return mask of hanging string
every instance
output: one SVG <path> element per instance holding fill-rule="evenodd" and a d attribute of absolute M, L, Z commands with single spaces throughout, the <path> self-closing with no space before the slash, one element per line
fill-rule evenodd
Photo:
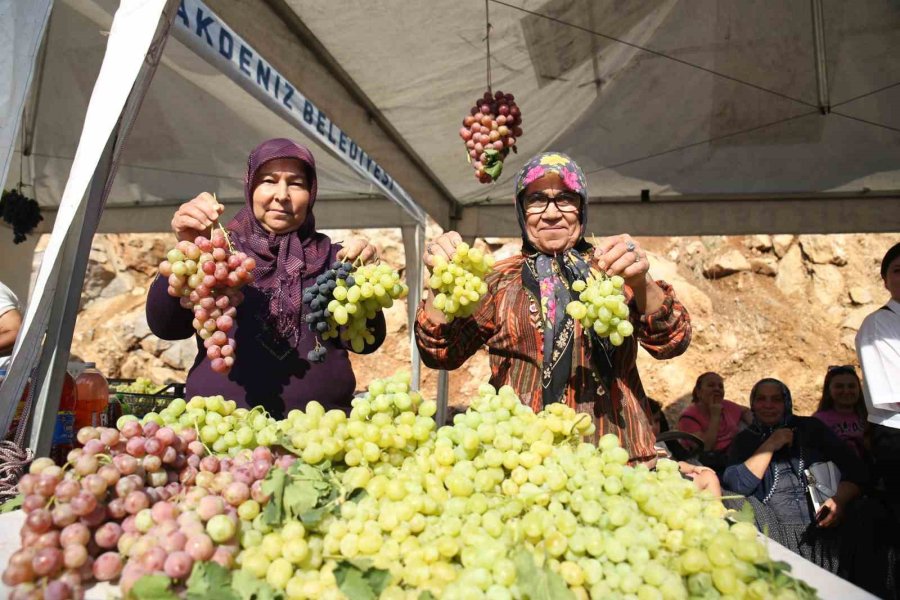
<path fill-rule="evenodd" d="M 19 178 L 17 189 L 21 196 L 23 184 L 23 174 L 25 150 L 25 131 L 27 120 L 27 110 L 23 110 L 22 121 L 20 127 L 21 138 L 20 153 Z"/>
<path fill-rule="evenodd" d="M 490 41 L 491 25 L 489 18 L 489 4 L 490 0 L 485 0 L 485 12 L 486 34 L 485 41 L 486 39 L 486 64 L 487 86 L 487 90 L 492 93 L 491 59 Z"/>

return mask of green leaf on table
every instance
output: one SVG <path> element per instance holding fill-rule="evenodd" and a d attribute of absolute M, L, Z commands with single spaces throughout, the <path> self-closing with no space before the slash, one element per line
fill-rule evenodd
<path fill-rule="evenodd" d="M 343 560 L 338 563 L 333 572 L 339 588 L 350 600 L 376 600 L 389 583 L 391 578 L 389 571 L 375 568 L 367 561 L 353 561 Z"/>
<path fill-rule="evenodd" d="M 21 508 L 24 500 L 24 494 L 20 494 L 0 504 L 0 514 L 14 511 Z"/>
<path fill-rule="evenodd" d="M 431 592 L 426 590 L 427 591 L 424 591 L 419 595 L 417 600 L 436 600 L 434 596 Z"/>
<path fill-rule="evenodd" d="M 263 510 L 263 521 L 270 526 L 280 525 L 284 514 L 283 505 L 283 498 L 286 481 L 286 475 L 285 471 L 279 468 L 274 468 L 270 470 L 262 484 L 261 488 L 264 493 L 270 496 L 270 499 Z"/>
<path fill-rule="evenodd" d="M 164 575 L 145 575 L 137 580 L 126 597 L 130 600 L 178 600 L 178 596 L 171 588 L 172 580 L 168 577 Z"/>
<path fill-rule="evenodd" d="M 186 593 L 188 600 L 241 600 L 232 590 L 230 571 L 215 562 L 209 561 L 195 563 L 191 574 L 186 583 L 187 587 Z"/>
<path fill-rule="evenodd" d="M 574 600 L 575 596 L 560 576 L 551 570 L 546 563 L 541 567 L 537 566 L 530 551 L 524 548 L 520 548 L 513 557 L 516 571 L 518 586 L 522 592 L 524 600 L 562 600 L 567 599 Z"/>
<path fill-rule="evenodd" d="M 284 594 L 274 589 L 266 582 L 255 577 L 247 572 L 242 570 L 232 572 L 231 588 L 241 600 L 284 600 Z"/>

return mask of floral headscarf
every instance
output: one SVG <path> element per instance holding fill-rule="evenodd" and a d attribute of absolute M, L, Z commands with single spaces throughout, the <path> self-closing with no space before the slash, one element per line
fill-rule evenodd
<path fill-rule="evenodd" d="M 582 205 L 579 214 L 579 220 L 581 224 L 580 238 L 575 248 L 585 245 L 583 241 L 587 219 L 588 197 L 585 177 L 581 168 L 568 156 L 562 153 L 554 152 L 544 152 L 533 157 L 520 169 L 515 178 L 515 197 L 520 228 L 522 232 L 523 248 L 529 253 L 537 251 L 528 238 L 525 221 L 524 208 L 522 203 L 524 192 L 528 185 L 550 173 L 554 173 L 561 179 L 568 190 L 578 194 L 582 199 Z"/>

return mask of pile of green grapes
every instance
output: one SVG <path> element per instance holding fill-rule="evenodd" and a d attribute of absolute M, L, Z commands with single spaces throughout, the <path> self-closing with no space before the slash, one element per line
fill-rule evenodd
<path fill-rule="evenodd" d="M 567 314 L 580 322 L 585 329 L 592 329 L 599 337 L 608 337 L 612 346 L 620 346 L 625 338 L 633 334 L 634 328 L 629 319 L 629 308 L 626 302 L 623 289 L 624 279 L 618 275 L 607 278 L 604 274 L 595 271 L 585 280 L 576 280 L 572 286 L 572 290 L 579 293 L 578 300 L 571 301 L 566 307 Z"/>
<path fill-rule="evenodd" d="M 450 322 L 456 317 L 467 317 L 473 314 L 480 300 L 487 293 L 487 286 L 484 280 L 495 264 L 493 256 L 475 248 L 471 248 L 464 242 L 456 246 L 454 254 L 449 262 L 442 257 L 435 257 L 432 273 L 428 283 L 434 294 L 433 306 L 443 312 Z"/>
<path fill-rule="evenodd" d="M 212 453 L 223 455 L 234 455 L 241 449 L 253 449 L 259 446 L 271 446 L 278 442 L 278 422 L 267 414 L 261 406 L 250 410 L 237 407 L 236 402 L 232 400 L 226 400 L 221 396 L 206 397 L 196 396 L 187 401 L 179 398 L 174 400 L 164 409 L 158 413 L 154 412 L 147 413 L 141 420 L 142 425 L 153 421 L 161 426 L 169 427 L 178 434 L 186 428 L 196 429 L 201 442 L 207 446 Z M 137 419 L 129 414 L 119 418 L 118 426 L 127 421 Z"/>

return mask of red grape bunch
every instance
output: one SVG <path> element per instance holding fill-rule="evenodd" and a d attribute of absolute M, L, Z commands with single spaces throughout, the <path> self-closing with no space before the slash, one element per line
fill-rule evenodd
<path fill-rule="evenodd" d="M 182 241 L 169 251 L 165 260 L 159 266 L 159 274 L 168 278 L 168 292 L 171 296 L 179 298 L 182 306 L 192 310 L 194 315 L 193 326 L 204 343 L 213 371 L 224 374 L 229 372 L 235 361 L 235 341 L 228 333 L 233 329 L 236 309 L 244 297 L 239 288 L 252 281 L 252 271 L 256 265 L 254 259 L 241 252 L 234 252 L 224 230 L 214 230 L 210 239 L 199 235 L 194 242 Z"/>
<path fill-rule="evenodd" d="M 490 91 L 486 91 L 482 98 L 477 99 L 470 112 L 463 120 L 463 126 L 458 133 L 465 143 L 470 162 L 475 170 L 476 178 L 482 183 L 490 183 L 498 179 L 501 173 L 503 161 L 511 149 L 516 150 L 517 139 L 523 135 L 521 113 L 512 94 L 498 91 L 492 95 Z"/>

